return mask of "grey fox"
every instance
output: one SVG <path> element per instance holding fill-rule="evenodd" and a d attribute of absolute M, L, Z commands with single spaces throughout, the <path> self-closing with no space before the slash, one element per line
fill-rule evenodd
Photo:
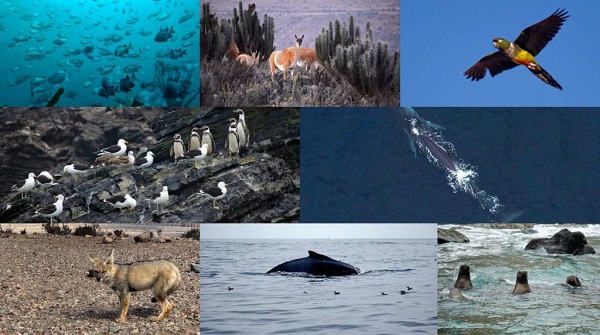
<path fill-rule="evenodd" d="M 106 284 L 118 294 L 120 302 L 121 312 L 117 322 L 124 322 L 127 315 L 131 293 L 146 290 L 151 290 L 161 307 L 161 313 L 156 317 L 152 319 L 155 321 L 160 321 L 173 309 L 174 305 L 166 298 L 170 295 L 181 285 L 181 279 L 180 272 L 174 264 L 168 261 L 160 260 L 137 262 L 126 265 L 119 265 L 114 263 L 114 248 L 106 260 L 102 260 L 89 253 L 90 260 L 94 263 L 92 273 L 97 280 Z"/>

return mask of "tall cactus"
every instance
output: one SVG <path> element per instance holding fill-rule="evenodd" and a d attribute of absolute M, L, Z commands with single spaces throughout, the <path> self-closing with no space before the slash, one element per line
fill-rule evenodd
<path fill-rule="evenodd" d="M 399 55 L 397 51 L 393 56 L 389 56 L 387 44 L 379 42 L 375 45 L 372 41 L 372 32 L 370 23 L 365 24 L 365 40 L 361 42 L 359 26 L 355 26 L 353 17 L 351 16 L 348 25 L 338 22 L 329 22 L 329 29 L 323 28 L 321 33 L 317 37 L 315 42 L 316 46 L 317 56 L 324 65 L 333 69 L 341 74 L 364 95 L 373 95 L 388 87 L 399 92 Z"/>
<path fill-rule="evenodd" d="M 254 4 L 249 5 L 245 11 L 241 0 L 237 9 L 234 7 L 233 14 L 234 40 L 240 52 L 250 54 L 254 52 L 259 53 L 264 57 L 268 57 L 274 49 L 274 19 L 265 14 L 263 18 L 263 22 L 262 27 Z"/>
<path fill-rule="evenodd" d="M 232 19 L 228 20 L 222 19 L 220 23 L 219 20 L 215 15 L 210 13 L 209 3 L 202 4 L 201 33 L 201 50 L 202 58 L 207 60 L 216 59 L 221 59 L 225 54 L 226 48 L 232 41 L 235 42 L 240 52 L 250 54 L 254 52 L 260 53 L 262 60 L 269 56 L 274 49 L 274 21 L 272 17 L 264 14 L 264 21 L 262 27 L 254 4 L 249 5 L 245 11 L 240 0 L 238 8 L 233 8 L 233 14 Z"/>

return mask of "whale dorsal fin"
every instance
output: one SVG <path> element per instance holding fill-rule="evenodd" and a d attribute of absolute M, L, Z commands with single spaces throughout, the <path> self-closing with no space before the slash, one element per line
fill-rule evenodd
<path fill-rule="evenodd" d="M 325 255 L 320 254 L 310 250 L 307 252 L 309 253 L 309 257 L 320 259 L 331 259 L 331 258 Z"/>

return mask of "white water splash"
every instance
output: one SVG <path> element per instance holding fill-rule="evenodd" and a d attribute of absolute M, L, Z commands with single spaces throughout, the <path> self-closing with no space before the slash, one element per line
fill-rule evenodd
<path fill-rule="evenodd" d="M 414 140 L 417 144 L 421 152 L 425 154 L 429 162 L 446 172 L 446 178 L 454 193 L 461 191 L 470 195 L 478 201 L 483 209 L 487 211 L 492 215 L 497 215 L 500 209 L 504 207 L 501 203 L 498 197 L 490 195 L 486 192 L 477 187 L 476 181 L 478 174 L 475 167 L 458 160 L 455 148 L 453 144 L 444 140 L 440 132 L 430 129 L 419 129 L 417 126 L 417 119 L 411 119 L 411 131 L 415 136 Z M 419 141 L 417 135 L 424 135 L 428 137 L 448 153 L 454 162 L 457 171 L 449 170 L 434 157 L 424 144 Z"/>

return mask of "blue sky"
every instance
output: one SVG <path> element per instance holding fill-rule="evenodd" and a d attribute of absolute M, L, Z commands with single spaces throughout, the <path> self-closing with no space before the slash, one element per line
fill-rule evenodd
<path fill-rule="evenodd" d="M 230 239 L 248 238 L 253 239 L 275 238 L 276 239 L 286 238 L 299 239 L 324 239 L 328 238 L 337 239 L 350 239 L 354 238 L 371 239 L 423 238 L 437 238 L 437 224 L 382 224 L 372 223 L 370 224 L 204 224 L 200 226 L 201 235 L 201 239 L 221 238 Z"/>
<path fill-rule="evenodd" d="M 600 106 L 600 45 L 597 41 L 598 17 L 600 10 L 600 1 L 594 0 L 564 1 L 552 0 L 523 1 L 519 0 L 498 1 L 480 0 L 444 1 L 438 0 L 403 0 L 401 4 L 401 105 L 417 107 L 461 107 L 468 106 L 479 107 L 492 106 L 551 107 L 555 106 L 590 107 Z M 523 29 L 546 18 L 558 8 L 565 8 L 570 16 L 555 37 L 536 57 L 537 61 L 563 88 L 563 92 L 544 83 L 522 66 L 503 72 L 493 78 L 487 73 L 485 78 L 477 82 L 468 81 L 463 73 L 485 55 L 497 51 L 492 44 L 492 38 L 501 37 L 514 41 Z"/>

